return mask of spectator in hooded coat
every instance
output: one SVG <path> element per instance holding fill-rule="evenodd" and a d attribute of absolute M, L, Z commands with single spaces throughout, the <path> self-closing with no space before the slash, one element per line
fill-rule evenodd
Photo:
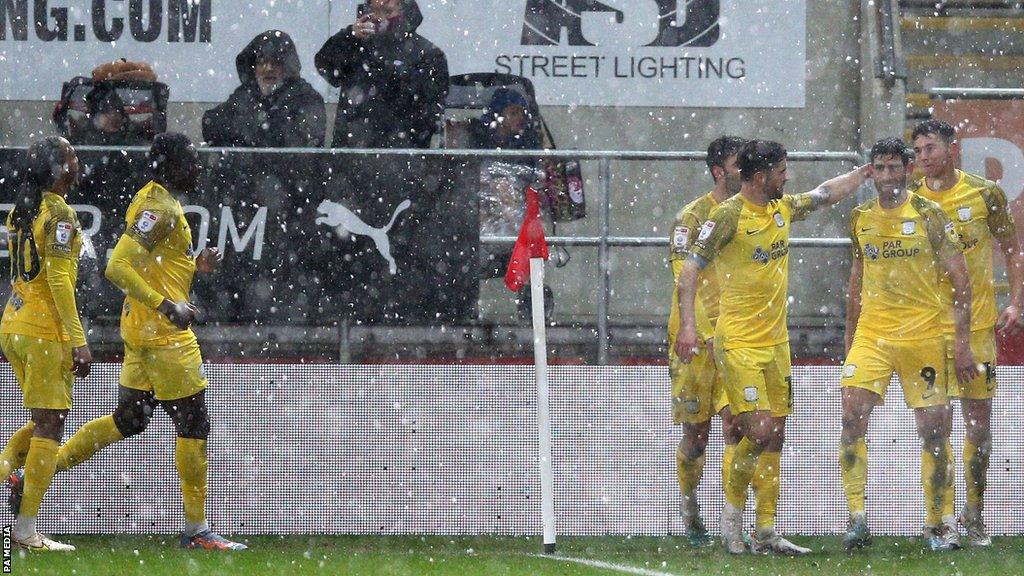
<path fill-rule="evenodd" d="M 324 99 L 308 82 L 300 77 L 301 65 L 294 42 L 287 33 L 277 30 L 269 30 L 255 37 L 236 57 L 236 67 L 241 84 L 224 103 L 208 111 L 203 118 L 203 134 L 205 142 L 214 146 L 265 147 L 322 147 L 325 139 L 326 117 Z"/>
<path fill-rule="evenodd" d="M 416 31 L 424 18 L 415 0 L 370 0 L 361 6 L 358 20 L 327 40 L 316 56 L 315 62 L 320 75 L 332 85 L 340 88 L 340 99 L 333 140 L 333 147 L 366 148 L 427 148 L 443 116 L 445 99 L 449 88 L 447 59 L 442 51 Z"/>

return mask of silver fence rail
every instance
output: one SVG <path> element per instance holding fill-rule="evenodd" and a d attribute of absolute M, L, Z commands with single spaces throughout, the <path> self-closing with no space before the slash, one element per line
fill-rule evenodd
<path fill-rule="evenodd" d="M 927 94 L 931 97 L 937 99 L 1005 99 L 1009 100 L 1016 99 L 1024 99 L 1024 89 L 1016 88 L 966 88 L 944 87 L 938 87 L 927 90 Z"/>
<path fill-rule="evenodd" d="M 423 158 L 432 157 L 467 158 L 542 158 L 598 161 L 598 194 L 596 199 L 599 233 L 595 236 L 554 236 L 548 239 L 549 244 L 560 246 L 597 247 L 598 254 L 599 299 L 597 305 L 598 363 L 605 366 L 609 359 L 609 307 L 611 295 L 610 252 L 613 248 L 668 247 L 668 237 L 643 237 L 611 236 L 610 217 L 612 197 L 612 177 L 611 162 L 616 161 L 705 161 L 705 151 L 612 151 L 590 150 L 512 150 L 490 149 L 377 149 L 307 148 L 251 148 L 201 147 L 198 151 L 225 155 L 244 154 L 308 155 Z M 800 162 L 842 162 L 856 165 L 865 161 L 862 154 L 852 151 L 790 151 L 788 160 Z M 790 245 L 795 248 L 839 248 L 849 246 L 850 242 L 848 238 L 793 238 Z M 75 146 L 82 151 L 117 152 L 146 152 L 149 148 L 141 146 L 83 146 Z M 515 237 L 485 237 L 480 238 L 480 243 L 490 245 L 514 243 Z M 349 338 L 349 330 L 343 329 L 340 337 Z M 23 150 L 28 146 L 13 146 L 6 149 Z M 346 349 L 346 343 L 342 341 L 341 347 Z"/>

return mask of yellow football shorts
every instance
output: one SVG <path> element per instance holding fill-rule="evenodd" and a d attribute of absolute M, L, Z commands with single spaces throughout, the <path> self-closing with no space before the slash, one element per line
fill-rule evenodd
<path fill-rule="evenodd" d="M 792 411 L 793 401 L 791 383 L 791 369 L 790 348 L 788 342 L 766 347 L 725 349 L 721 344 L 720 339 L 716 339 L 716 358 L 720 375 L 733 415 L 754 411 L 770 411 L 774 417 L 788 416 Z"/>
<path fill-rule="evenodd" d="M 72 348 L 69 342 L 52 341 L 18 334 L 0 334 L 0 346 L 11 365 L 23 393 L 24 407 L 30 409 L 70 410 L 72 406 L 72 395 L 74 379 L 72 372 Z"/>
<path fill-rule="evenodd" d="M 957 380 L 954 353 L 954 338 L 952 334 L 946 336 L 946 349 L 948 388 L 947 394 L 951 397 L 957 397 L 976 400 L 994 399 L 997 389 L 997 384 L 995 376 L 996 362 L 996 342 L 994 328 L 971 331 L 970 340 L 971 348 L 976 362 L 984 366 L 977 378 L 962 387 Z"/>
<path fill-rule="evenodd" d="M 888 340 L 856 334 L 842 371 L 841 386 L 867 389 L 876 393 L 883 399 L 894 371 L 899 376 L 907 406 L 916 409 L 948 404 L 945 350 L 945 337 L 906 341 Z"/>
<path fill-rule="evenodd" d="M 701 346 L 699 352 L 689 364 L 684 364 L 674 353 L 670 353 L 669 366 L 672 388 L 672 416 L 674 425 L 705 423 L 729 404 L 724 391 L 714 359 L 705 346 Z"/>
<path fill-rule="evenodd" d="M 185 342 L 153 347 L 137 346 L 125 343 L 125 355 L 120 378 L 120 385 L 130 389 L 152 392 L 157 400 L 164 401 L 176 400 L 192 396 L 205 389 L 208 383 L 203 371 L 201 350 L 195 339 Z"/>

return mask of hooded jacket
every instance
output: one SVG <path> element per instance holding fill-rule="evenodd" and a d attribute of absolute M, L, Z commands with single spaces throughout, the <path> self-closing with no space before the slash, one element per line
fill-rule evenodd
<path fill-rule="evenodd" d="M 324 99 L 309 83 L 300 77 L 301 65 L 294 42 L 287 33 L 277 30 L 269 30 L 255 37 L 236 57 L 236 68 L 241 84 L 224 103 L 206 112 L 203 117 L 203 137 L 208 144 L 216 146 L 261 147 L 323 147 L 325 137 L 326 117 Z M 259 58 L 270 56 L 283 63 L 284 76 L 279 87 L 270 96 L 263 96 L 256 81 L 255 66 Z"/>
<path fill-rule="evenodd" d="M 403 17 L 396 29 L 361 40 L 354 36 L 351 24 L 327 40 L 316 56 L 315 61 L 319 74 L 333 86 L 341 88 L 333 142 L 334 147 L 367 148 L 427 148 L 442 118 L 449 85 L 447 59 L 441 50 L 416 32 L 423 20 L 422 13 L 415 0 L 404 0 Z"/>

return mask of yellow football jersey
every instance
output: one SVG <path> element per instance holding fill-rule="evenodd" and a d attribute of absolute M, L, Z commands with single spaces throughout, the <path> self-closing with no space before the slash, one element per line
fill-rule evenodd
<path fill-rule="evenodd" d="M 947 289 L 939 280 L 946 276 L 940 263 L 961 252 L 954 228 L 938 204 L 911 193 L 901 206 L 890 209 L 882 208 L 876 198 L 854 209 L 849 223 L 854 257 L 863 262 L 863 277 L 861 295 L 861 310 L 857 326 L 857 334 L 888 340 L 918 340 L 943 336 L 945 318 L 951 315 L 950 304 L 940 294 Z"/>
<path fill-rule="evenodd" d="M 715 329 L 716 338 L 727 349 L 774 346 L 788 341 L 787 317 L 789 236 L 792 221 L 804 220 L 814 207 L 814 199 L 810 193 L 787 195 L 764 206 L 753 204 L 739 194 L 717 206 L 702 226 L 693 246 L 693 252 L 710 263 L 717 261 L 717 273 L 720 289 L 719 313 Z"/>
<path fill-rule="evenodd" d="M 673 272 L 673 283 L 670 314 L 668 325 L 669 350 L 673 347 L 677 334 L 680 313 L 677 287 L 682 265 L 691 250 L 693 241 L 701 224 L 706 221 L 711 211 L 718 203 L 710 192 L 688 203 L 676 216 L 670 238 L 670 260 Z M 697 289 L 696 320 L 698 335 L 702 340 L 713 337 L 715 324 L 719 310 L 719 300 L 718 277 L 713 263 L 700 272 Z"/>
<path fill-rule="evenodd" d="M 149 251 L 150 256 L 136 271 L 148 285 L 165 298 L 174 302 L 188 301 L 196 266 L 192 251 L 192 235 L 180 203 L 164 188 L 155 182 L 150 182 L 137 193 L 126 213 L 126 234 Z M 173 325 L 162 313 L 130 297 L 126 297 L 121 316 L 121 331 L 124 342 L 138 346 L 159 346 L 192 340 L 195 336 L 190 329 L 182 330 Z"/>
<path fill-rule="evenodd" d="M 0 323 L 0 333 L 19 334 L 52 341 L 70 342 L 75 348 L 86 344 L 85 337 L 73 298 L 66 305 L 66 318 L 62 319 L 50 287 L 48 270 L 58 260 L 64 260 L 72 295 L 77 281 L 78 263 L 82 245 L 81 227 L 75 213 L 61 196 L 44 191 L 38 214 L 33 222 L 31 234 L 22 231 L 8 234 L 12 290 Z M 7 229 L 11 231 L 12 223 L 10 214 L 7 220 Z"/>
<path fill-rule="evenodd" d="M 993 282 L 993 239 L 1002 240 L 1012 238 L 1016 233 L 1015 224 L 1007 206 L 1007 199 L 1003 190 L 995 183 L 984 178 L 957 170 L 958 182 L 951 188 L 944 191 L 934 191 L 928 188 L 925 178 L 910 185 L 910 190 L 939 204 L 953 224 L 959 237 L 959 243 L 965 255 L 972 289 L 972 330 L 988 329 L 993 327 L 997 319 L 996 303 Z M 947 302 L 952 302 L 952 287 L 945 278 L 943 296 Z M 951 315 L 944 318 L 947 332 L 953 332 L 953 319 Z"/>

